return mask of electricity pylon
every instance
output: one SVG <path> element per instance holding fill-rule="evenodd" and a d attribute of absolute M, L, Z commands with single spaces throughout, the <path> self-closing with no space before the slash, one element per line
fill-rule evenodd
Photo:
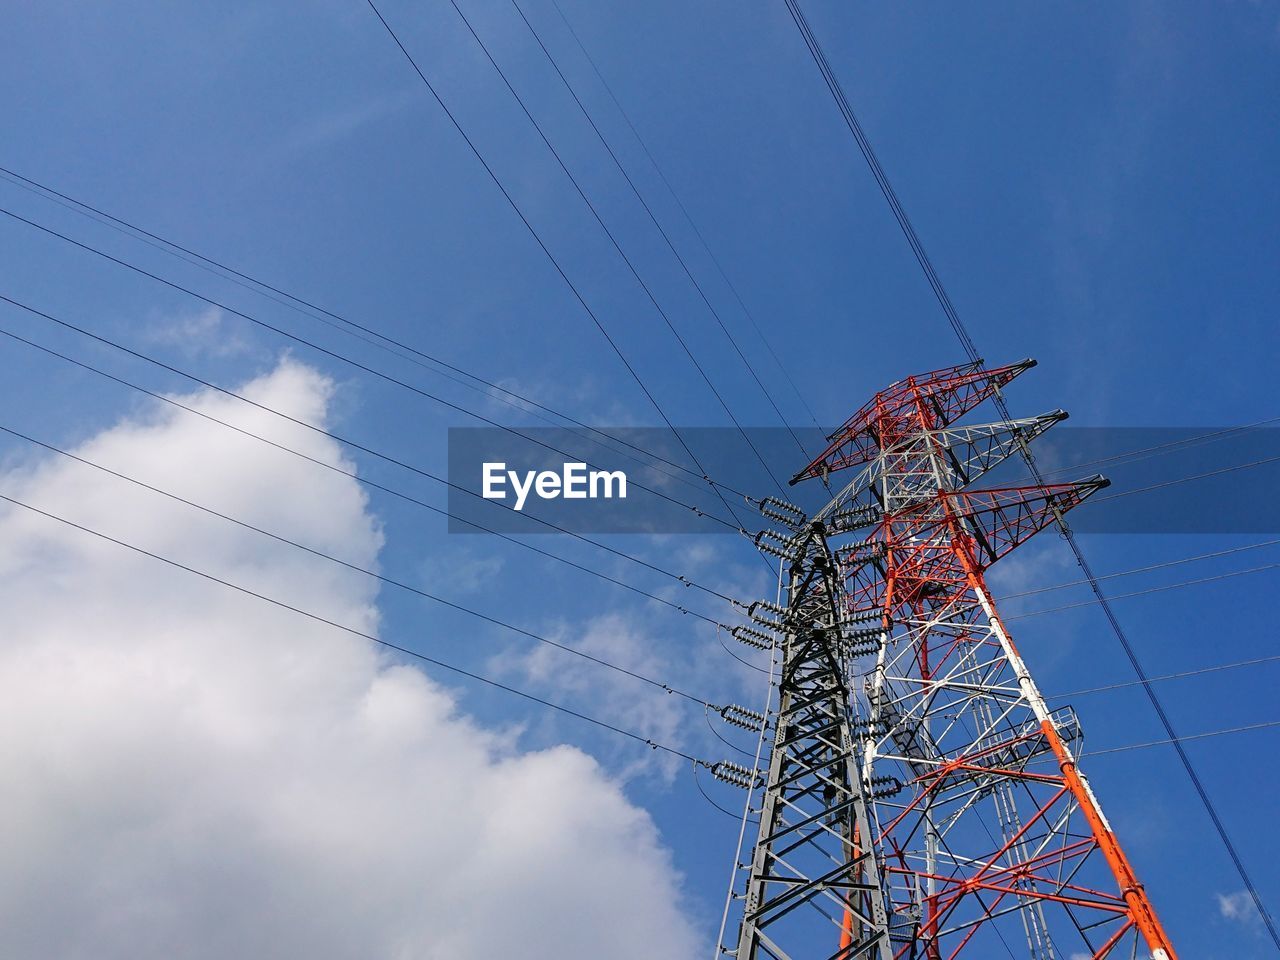
<path fill-rule="evenodd" d="M 1078 764 L 1082 733 L 1071 707 L 1049 708 L 995 607 L 985 580 L 985 569 L 1108 483 L 1100 476 L 1072 483 L 977 489 L 970 484 L 1058 421 L 1064 412 L 974 427 L 956 422 L 1034 364 L 1026 361 L 993 370 L 970 363 L 906 379 L 879 393 L 830 437 L 827 449 L 792 482 L 858 470 L 823 510 L 809 519 L 794 505 L 765 500 L 762 511 L 789 529 L 760 535 L 756 543 L 790 563 L 788 604 L 752 606 L 753 627 L 739 627 L 738 638 L 760 646 L 767 636 L 782 649 L 777 704 L 755 848 L 746 870 L 737 947 L 724 950 L 742 960 L 989 957 L 1007 952 L 1032 959 L 1176 957 L 1155 911 Z"/>

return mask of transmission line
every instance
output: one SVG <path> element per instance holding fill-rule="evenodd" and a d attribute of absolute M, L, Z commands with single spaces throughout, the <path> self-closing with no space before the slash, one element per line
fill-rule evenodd
<path fill-rule="evenodd" d="M 1197 446 L 1216 441 L 1226 436 L 1245 431 L 1264 427 L 1280 421 L 1280 417 L 1269 417 L 1249 424 L 1225 428 L 1140 449 L 1118 453 L 1099 458 L 1042 471 L 1042 477 L 1052 477 L 1072 474 L 1083 469 L 1110 464 L 1126 465 L 1155 456 L 1162 456 L 1178 448 Z"/>
<path fill-rule="evenodd" d="M 551 0 L 553 6 L 580 51 L 628 127 L 636 141 L 679 209 L 740 308 L 816 428 L 822 429 L 815 414 L 743 299 L 739 292 L 709 245 L 700 229 L 649 148 L 633 122 L 557 1 Z"/>
<path fill-rule="evenodd" d="M 362 451 L 376 458 L 442 484 L 474 498 L 483 499 L 480 495 L 435 474 L 289 415 L 119 344 L 0 294 L 0 301 L 9 303 L 35 315 L 40 316 L 73 331 L 191 381 L 327 437 L 350 448 Z M 734 599 L 681 575 L 675 574 L 663 568 L 533 515 L 522 514 L 538 524 L 596 547 L 618 557 L 638 564 L 687 586 L 740 606 Z M 146 394 L 192 412 L 307 459 L 311 458 L 195 410 L 164 396 L 112 375 L 6 330 L 0 328 L 0 334 Z M 385 491 L 451 518 L 449 513 L 386 487 L 362 480 L 369 485 Z M 476 528 L 487 530 L 479 524 L 463 520 Z M 496 508 L 501 509 L 497 503 L 485 500 Z M 668 601 L 668 605 L 684 610 Z"/>
<path fill-rule="evenodd" d="M 702 471 L 704 477 L 741 530 L 742 523 L 720 489 L 709 477 L 698 459 L 680 433 L 676 429 L 660 404 L 561 265 L 550 249 L 457 119 L 373 1 L 366 0 L 370 8 L 394 43 L 431 94 L 521 221 L 589 317 L 608 343 L 696 467 Z"/>
<path fill-rule="evenodd" d="M 352 440 L 296 418 L 147 355 L 1 294 L 0 300 L 116 350 L 329 438 L 337 442 L 437 482 L 474 498 L 480 495 L 440 476 Z M 548 557 L 560 561 L 712 624 L 719 624 L 715 620 L 636 587 L 468 520 L 346 471 L 338 470 L 342 474 L 452 519 L 456 519 Z M 110 379 L 125 386 L 166 402 L 331 469 L 329 465 L 186 406 L 178 402 L 106 373 L 93 366 L 71 358 L 0 328 L 0 334 Z M 739 607 L 739 601 L 690 579 L 530 514 L 528 519 L 639 565 Z M 1280 540 L 1261 543 L 1112 574 L 1099 579 L 1108 579 L 1225 555 L 1274 544 Z M 1123 595 L 1121 599 L 1273 568 L 1266 566 L 1259 568 L 1163 586 Z M 1088 605 L 1094 601 L 1082 602 L 1007 618 L 1016 619 Z M 1006 599 L 1059 589 L 1087 582 L 1077 581 L 1010 595 Z"/>
<path fill-rule="evenodd" d="M 1147 682 L 1153 683 L 1194 677 L 1212 673 L 1248 667 L 1265 665 L 1280 662 L 1280 654 L 1203 667 L 1150 678 Z M 1142 681 L 1133 680 L 1082 689 L 1054 695 L 1052 699 L 1064 699 L 1141 685 Z"/>
<path fill-rule="evenodd" d="M 513 408 L 531 414 L 549 424 L 556 424 L 535 411 L 543 411 L 600 437 L 623 445 L 654 460 L 702 480 L 701 476 L 690 468 L 600 429 L 404 342 L 194 250 L 10 169 L 0 166 L 0 174 L 34 195 L 44 197 L 71 211 L 100 223 L 256 294 L 368 344 L 383 350 Z M 424 361 L 436 364 L 460 376 L 436 369 Z M 476 382 L 495 392 L 481 391 Z"/>
<path fill-rule="evenodd" d="M 784 415 L 767 387 L 712 303 L 708 296 L 654 213 L 588 110 L 552 55 L 517 0 L 510 1 L 540 49 L 631 190 L 721 330 L 787 431 L 806 460 L 812 458 Z"/>
<path fill-rule="evenodd" d="M 41 224 L 0 207 L 0 213 L 37 230 L 231 314 L 278 335 L 386 382 L 438 403 L 454 411 L 468 415 L 488 425 L 563 456 L 571 454 L 508 426 L 375 368 L 183 286 Z M 741 522 L 732 523 L 639 482 L 632 481 L 631 485 L 678 506 L 691 510 L 696 514 L 742 532 Z M 720 487 L 745 498 L 746 494 L 710 479 L 704 472 L 702 477 L 715 491 L 720 500 L 738 520 L 720 491 Z"/>
<path fill-rule="evenodd" d="M 1209 559 L 1213 559 L 1280 544 L 1280 539 L 1272 539 L 1227 549 L 1121 571 L 1096 577 L 1100 581 L 1125 577 Z M 997 598 L 1001 602 L 1087 584 L 1088 580 L 1075 580 L 1011 594 L 1004 594 Z"/>
<path fill-rule="evenodd" d="M 703 706 L 706 710 L 719 709 L 719 706 L 693 694 L 620 665 L 411 585 L 395 578 L 382 574 L 280 535 L 188 499 L 1 424 L 0 431 L 81 464 L 191 508 L 384 583 L 591 662 L 601 667 L 624 675 Z"/>
<path fill-rule="evenodd" d="M 1095 503 L 1108 501 L 1135 494 L 1144 493 L 1184 483 L 1212 477 L 1268 464 L 1280 462 L 1280 455 L 1251 461 L 1247 463 L 1233 465 L 1193 475 L 1181 477 L 1159 482 L 1142 487 L 1125 490 L 1104 496 L 1093 498 Z"/>
<path fill-rule="evenodd" d="M 391 642 L 198 569 L 39 508 L 0 492 L 1 500 L 79 531 L 246 595 L 402 654 L 538 704 L 686 760 L 699 764 L 703 762 L 680 750 L 579 711 L 537 696 L 496 680 Z"/>
<path fill-rule="evenodd" d="M 448 0 L 480 49 L 573 186 L 578 195 L 586 205 L 611 244 L 700 375 L 781 495 L 787 495 L 782 484 L 734 414 L 726 401 L 671 320 L 669 316 L 603 219 L 599 212 L 508 78 L 455 0 Z"/>
<path fill-rule="evenodd" d="M 1271 728 L 1280 727 L 1280 720 L 1274 720 L 1196 734 L 1182 736 L 1175 739 L 1166 739 L 1119 746 L 1090 752 L 1088 756 L 1095 756 L 1165 745 L 1175 745 L 1187 742 L 1226 735 Z"/>
<path fill-rule="evenodd" d="M 1111 600 L 1127 599 L 1194 585 L 1198 585 L 1280 568 L 1279 562 L 1241 570 L 1233 571 L 1201 578 L 1160 585 L 1128 593 L 1114 595 Z M 1017 620 L 1089 606 L 1096 605 L 1099 601 L 1095 598 L 1054 607 L 1041 609 L 1004 618 L 1009 621 Z"/>
<path fill-rule="evenodd" d="M 893 213 L 962 348 L 971 361 L 980 364 L 981 357 L 968 331 L 936 273 L 929 258 L 858 121 L 838 80 L 796 0 L 784 0 L 846 123 Z M 1280 934 L 1200 778 L 1182 744 L 1162 703 L 1147 680 L 1147 673 L 1101 588 L 1069 525 L 1055 510 L 1055 519 L 1111 628 L 1143 687 L 1152 706 L 1237 872 L 1249 893 L 1276 948 L 1280 951 Z M 1021 451 L 1031 473 L 1038 483 L 1043 484 L 1043 478 L 1029 447 L 1023 442 Z M 1002 417 L 1007 423 L 1013 419 L 998 387 L 992 396 Z"/>

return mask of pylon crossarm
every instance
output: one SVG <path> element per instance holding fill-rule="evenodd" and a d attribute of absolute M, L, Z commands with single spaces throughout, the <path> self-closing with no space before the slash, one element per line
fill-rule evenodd
<path fill-rule="evenodd" d="M 834 472 L 869 462 L 887 449 L 892 451 L 903 437 L 912 433 L 918 399 L 928 403 L 938 426 L 944 426 L 955 421 L 993 395 L 997 390 L 1034 365 L 1034 361 L 1024 361 L 999 368 L 983 369 L 974 364 L 966 364 L 908 378 L 883 391 L 857 412 L 838 430 L 828 437 L 829 443 L 825 450 L 793 478 L 792 484 L 808 478 L 824 477 Z"/>
<path fill-rule="evenodd" d="M 1065 416 L 1060 412 L 999 424 L 965 426 L 957 420 L 1032 365 L 1026 362 L 986 371 L 971 363 L 905 379 L 878 394 L 851 417 L 797 479 L 859 470 L 812 522 L 784 544 L 793 558 L 785 617 L 778 718 L 738 946 L 738 960 L 788 956 L 876 956 L 877 960 L 985 957 L 1020 943 L 1031 960 L 1065 960 L 1074 953 L 1115 960 L 1142 941 L 1154 960 L 1176 960 L 1168 939 L 1075 758 L 1081 741 L 1080 723 L 1069 709 L 1050 710 L 996 611 L 983 577 L 987 568 L 1105 485 L 1101 477 L 1073 483 L 975 489 L 973 483 Z M 843 903 L 838 951 L 822 948 L 823 929 L 803 928 L 805 902 L 824 916 L 831 903 Z M 773 877 L 795 874 L 785 887 Z"/>

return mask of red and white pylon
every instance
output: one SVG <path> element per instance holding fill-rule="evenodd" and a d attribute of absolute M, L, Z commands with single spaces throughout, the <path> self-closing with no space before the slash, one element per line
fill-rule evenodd
<path fill-rule="evenodd" d="M 1013 422 L 961 427 L 958 420 L 1034 364 L 1030 361 L 995 369 L 968 364 L 908 378 L 879 393 L 830 437 L 827 449 L 792 482 L 857 469 L 851 481 L 812 519 L 777 501 L 763 511 L 791 527 L 766 542 L 792 564 L 788 607 L 754 612 L 757 626 L 775 631 L 782 649 L 779 705 L 758 837 L 747 872 L 736 956 L 741 960 L 812 957 L 940 960 L 1011 952 L 1037 960 L 1136 957 L 1175 960 L 1176 955 L 1150 901 L 1077 762 L 1082 730 L 1070 706 L 1050 710 L 997 611 L 984 579 L 989 566 L 1107 484 L 1101 477 L 1065 483 L 975 490 L 972 482 L 1065 416 L 1061 411 Z"/>

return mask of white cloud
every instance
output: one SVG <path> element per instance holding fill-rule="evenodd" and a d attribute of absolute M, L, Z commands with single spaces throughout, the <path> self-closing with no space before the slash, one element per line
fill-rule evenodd
<path fill-rule="evenodd" d="M 1224 919 L 1238 923 L 1248 927 L 1260 926 L 1261 920 L 1254 902 L 1250 894 L 1243 890 L 1229 894 L 1215 894 L 1219 910 L 1220 916 Z"/>
<path fill-rule="evenodd" d="M 480 552 L 451 546 L 449 550 L 443 551 L 423 561 L 420 567 L 420 579 L 424 588 L 430 591 L 452 595 L 477 593 L 493 586 L 495 579 L 501 575 L 505 565 L 504 559 L 497 554 Z"/>
<path fill-rule="evenodd" d="M 151 327 L 146 334 L 153 342 L 177 346 L 186 356 L 205 355 L 223 358 L 246 355 L 254 352 L 246 330 L 247 322 L 229 315 L 218 307 L 208 306 L 199 310 L 165 318 Z"/>
<path fill-rule="evenodd" d="M 598 712 L 608 711 L 619 725 L 663 744 L 679 748 L 691 717 L 689 701 L 617 672 L 605 670 L 584 659 L 572 657 L 548 645 L 537 645 L 522 655 L 514 653 L 492 659 L 491 667 L 519 677 L 519 682 Z M 635 619 L 618 614 L 607 614 L 589 620 L 579 633 L 560 626 L 549 634 L 555 641 L 644 676 L 661 677 L 672 674 L 672 663 L 657 654 L 658 643 Z M 644 770 L 651 759 L 669 780 L 684 761 L 663 751 L 627 768 L 627 775 Z M 676 673 L 686 679 L 690 672 L 682 669 Z"/>
<path fill-rule="evenodd" d="M 390 664 L 369 644 L 15 508 L 0 509 L 0 602 L 6 624 L 0 652 L 0 795 L 5 798 L 6 849 L 0 863 L 0 955 L 19 959 L 159 957 L 486 958 L 512 952 L 533 958 L 691 956 L 703 945 L 677 906 L 681 883 L 653 825 L 589 756 L 569 747 L 521 753 L 512 733 L 486 730 L 460 714 L 453 695 L 416 669 Z M 79 448 L 82 455 L 359 564 L 375 564 L 382 536 L 356 483 L 179 411 L 155 410 L 147 422 L 124 422 Z M 2 492 L 366 631 L 379 627 L 373 582 L 68 462 L 43 460 L 0 476 Z M 313 422 L 324 419 L 331 385 L 305 367 L 288 363 L 245 388 L 248 395 Z M 328 439 L 215 396 L 197 395 L 200 408 L 336 464 L 342 454 Z"/>

